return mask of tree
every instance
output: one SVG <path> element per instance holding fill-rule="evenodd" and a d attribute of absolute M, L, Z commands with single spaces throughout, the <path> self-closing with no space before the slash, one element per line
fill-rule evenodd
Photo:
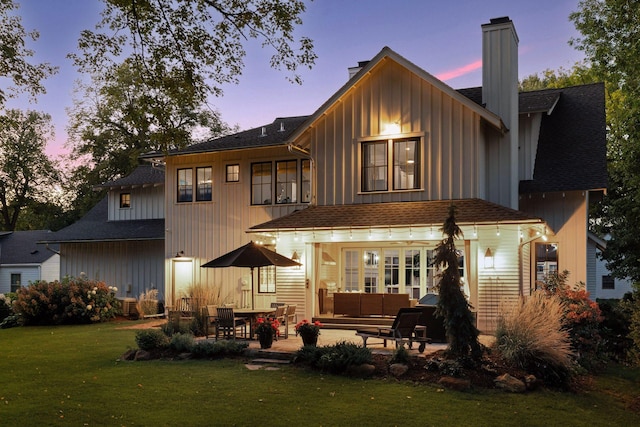
<path fill-rule="evenodd" d="M 436 314 L 444 319 L 444 323 L 448 344 L 447 352 L 457 358 L 469 358 L 478 362 L 482 355 L 482 348 L 478 340 L 479 332 L 475 325 L 474 318 L 469 305 L 461 289 L 461 283 L 459 270 L 458 255 L 455 246 L 455 240 L 462 236 L 462 231 L 455 222 L 456 208 L 452 204 L 449 209 L 449 214 L 441 230 L 446 237 L 435 248 L 435 266 L 442 270 L 438 284 L 439 300 L 437 305 Z"/>
<path fill-rule="evenodd" d="M 122 63 L 123 57 L 127 57 L 144 81 L 159 83 L 167 75 L 181 76 L 185 83 L 191 85 L 194 96 L 202 101 L 211 93 L 218 95 L 222 93 L 221 85 L 230 82 L 236 82 L 243 69 L 243 59 L 246 55 L 243 43 L 250 39 L 255 39 L 274 50 L 269 64 L 276 69 L 284 68 L 293 74 L 289 79 L 295 82 L 302 81 L 296 73 L 299 66 L 313 66 L 316 56 L 313 51 L 313 43 L 309 38 L 301 37 L 298 41 L 298 48 L 294 49 L 294 31 L 302 22 L 301 16 L 306 9 L 303 0 L 104 0 L 106 5 L 102 20 L 96 27 L 96 32 L 86 30 L 82 32 L 79 42 L 80 53 L 70 55 L 81 71 L 92 73 L 112 69 L 114 64 Z"/>
<path fill-rule="evenodd" d="M 0 212 L 2 219 L 2 229 L 11 231 L 15 230 L 20 214 L 24 208 L 36 201 L 45 202 L 53 197 L 53 189 L 59 180 L 57 165 L 43 153 L 47 140 L 53 136 L 53 129 L 49 115 L 32 111 L 25 112 L 13 109 L 0 116 Z"/>
<path fill-rule="evenodd" d="M 541 75 L 535 74 L 525 77 L 519 84 L 519 91 L 523 92 L 546 89 L 560 88 L 586 84 L 595 83 L 600 81 L 590 66 L 584 63 L 577 63 L 569 70 L 562 68 L 555 70 L 548 69 L 542 72 Z"/>
<path fill-rule="evenodd" d="M 178 75 L 166 74 L 160 83 L 145 82 L 131 61 L 127 60 L 106 75 L 93 75 L 91 85 L 79 86 L 80 97 L 74 98 L 74 107 L 70 112 L 70 124 L 68 128 L 73 161 L 77 164 L 82 160 L 91 164 L 94 173 L 88 173 L 83 164 L 76 167 L 76 173 L 85 178 L 89 178 L 88 184 L 92 186 L 130 173 L 138 165 L 138 158 L 142 153 L 153 152 L 165 153 L 169 150 L 183 148 L 192 141 L 192 132 L 199 128 L 205 128 L 208 136 L 218 136 L 228 131 L 228 127 L 222 123 L 217 112 L 206 108 L 192 96 L 192 88 Z"/>
<path fill-rule="evenodd" d="M 599 214 L 602 220 L 595 224 L 600 234 L 609 234 L 611 238 L 603 255 L 608 267 L 616 277 L 640 281 L 640 247 L 636 234 L 640 227 L 640 134 L 640 42 L 640 6 L 637 1 L 621 0 L 581 0 L 577 11 L 571 14 L 570 18 L 583 37 L 571 39 L 571 44 L 585 53 L 586 58 L 597 77 L 605 82 L 608 94 L 607 105 L 609 183 L 607 196 L 600 205 Z"/>
<path fill-rule="evenodd" d="M 46 93 L 41 81 L 56 72 L 57 68 L 46 63 L 38 64 L 32 64 L 27 60 L 35 54 L 32 50 L 25 48 L 25 40 L 29 39 L 36 41 L 40 35 L 35 31 L 27 33 L 23 27 L 19 16 L 11 15 L 12 11 L 19 7 L 11 0 L 0 0 L 0 79 L 7 79 L 14 86 L 0 87 L 0 107 L 2 107 L 8 97 L 12 97 L 21 92 L 27 92 L 32 98 L 41 93 Z"/>

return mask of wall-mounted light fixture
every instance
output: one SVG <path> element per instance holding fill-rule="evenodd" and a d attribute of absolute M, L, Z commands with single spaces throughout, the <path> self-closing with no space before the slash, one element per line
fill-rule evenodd
<path fill-rule="evenodd" d="M 494 267 L 494 255 L 490 248 L 487 248 L 484 258 L 484 265 L 485 269 L 493 269 Z"/>
<path fill-rule="evenodd" d="M 181 250 L 177 252 L 175 256 L 177 258 L 182 257 L 184 255 L 184 251 L 182 250 Z"/>
<path fill-rule="evenodd" d="M 300 262 L 300 257 L 297 253 L 297 251 L 294 251 L 291 257 L 292 260 L 296 262 Z"/>

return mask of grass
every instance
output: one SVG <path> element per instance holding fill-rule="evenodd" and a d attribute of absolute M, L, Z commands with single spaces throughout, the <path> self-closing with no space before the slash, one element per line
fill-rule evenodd
<path fill-rule="evenodd" d="M 540 391 L 517 395 L 494 391 L 458 393 L 430 385 L 414 385 L 396 381 L 364 380 L 321 374 L 291 367 L 275 371 L 248 371 L 239 360 L 122 362 L 116 360 L 124 351 L 135 346 L 135 330 L 121 329 L 122 323 L 56 327 L 29 327 L 0 330 L 1 351 L 0 366 L 0 425 L 170 426 L 251 425 L 292 425 L 317 426 L 470 425 L 476 426 L 515 425 L 523 426 L 576 425 L 639 425 L 640 415 L 626 408 L 632 404 L 639 405 L 640 370 L 615 367 L 598 378 L 590 391 L 581 394 Z"/>

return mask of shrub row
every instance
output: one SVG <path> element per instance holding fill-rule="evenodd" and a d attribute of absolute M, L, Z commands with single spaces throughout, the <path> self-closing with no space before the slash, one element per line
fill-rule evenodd
<path fill-rule="evenodd" d="M 84 277 L 78 278 L 67 277 L 62 281 L 49 282 L 43 281 L 32 283 L 26 287 L 19 288 L 16 294 L 16 299 L 13 303 L 13 311 L 19 316 L 21 324 L 28 325 L 73 324 L 100 322 L 106 321 L 116 316 L 121 310 L 120 304 L 115 295 L 117 288 L 109 286 L 102 282 L 89 280 Z"/>
<path fill-rule="evenodd" d="M 345 341 L 341 341 L 334 345 L 324 346 L 305 346 L 296 352 L 294 359 L 297 363 L 302 363 L 323 371 L 338 374 L 345 372 L 351 366 L 358 366 L 372 361 L 372 354 L 370 349 Z"/>
<path fill-rule="evenodd" d="M 191 353 L 194 358 L 219 358 L 227 356 L 236 356 L 242 354 L 249 344 L 245 342 L 227 340 L 217 341 L 196 341 L 193 334 L 187 333 L 176 332 L 170 335 L 166 334 L 163 329 L 144 329 L 136 332 L 136 343 L 139 349 L 147 351 L 164 350 L 169 350 L 175 353 Z"/>

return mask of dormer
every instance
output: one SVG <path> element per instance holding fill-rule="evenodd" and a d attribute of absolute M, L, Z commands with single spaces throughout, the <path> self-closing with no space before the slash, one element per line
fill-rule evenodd
<path fill-rule="evenodd" d="M 165 177 L 164 170 L 152 165 L 139 165 L 132 173 L 125 177 L 97 186 L 98 189 L 103 188 L 108 189 L 108 221 L 120 221 L 158 219 L 164 219 L 164 185 Z"/>

